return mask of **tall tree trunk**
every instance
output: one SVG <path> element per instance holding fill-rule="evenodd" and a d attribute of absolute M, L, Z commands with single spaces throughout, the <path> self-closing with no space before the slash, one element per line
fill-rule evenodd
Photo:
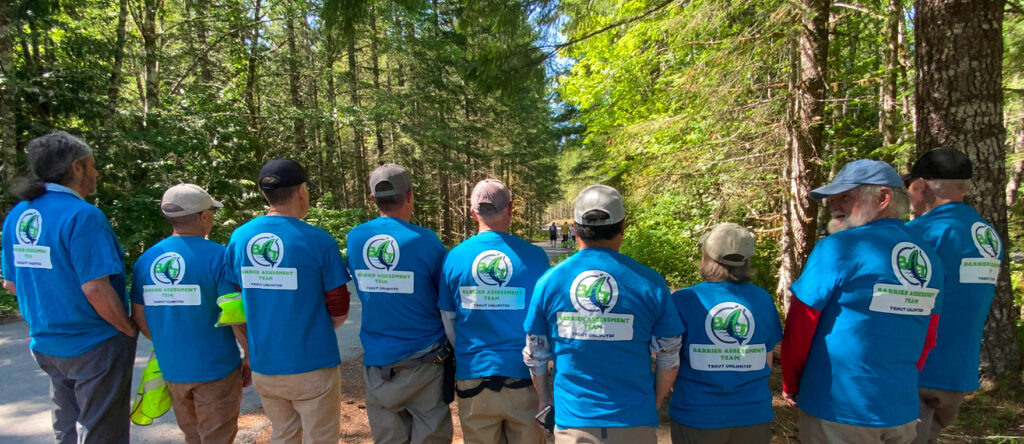
<path fill-rule="evenodd" d="M 141 32 L 144 44 L 145 86 L 145 113 L 147 124 L 154 123 L 150 116 L 152 111 L 160 107 L 159 90 L 159 67 L 158 50 L 160 46 L 157 24 L 160 0 L 144 0 L 143 20 Z"/>
<path fill-rule="evenodd" d="M 13 80 L 14 66 L 14 27 L 11 22 L 12 6 L 8 5 L 0 7 L 0 150 L 2 165 L 2 178 L 8 182 L 16 176 L 17 140 L 16 113 L 16 85 Z"/>
<path fill-rule="evenodd" d="M 257 67 L 258 63 L 260 34 L 262 16 L 261 7 L 261 0 L 255 0 L 252 7 L 251 33 L 248 37 L 248 49 L 246 82 L 243 97 L 249 117 L 248 130 L 249 146 L 258 163 L 265 162 L 263 147 L 261 141 L 259 116 L 260 108 L 255 96 L 255 90 L 257 86 Z"/>
<path fill-rule="evenodd" d="M 1007 238 L 1005 143 L 1002 83 L 1004 0 L 915 0 L 915 28 L 917 73 L 915 92 L 918 124 L 916 131 L 917 150 L 919 154 L 940 146 L 954 147 L 967 153 L 974 165 L 974 187 L 968 199 L 982 217 L 994 224 L 1006 246 Z M 981 358 L 982 376 L 993 383 L 998 375 L 1019 374 L 1021 362 L 1015 332 L 1016 319 L 1019 312 L 1014 310 L 1007 254 L 1004 258 L 997 283 L 995 296 L 985 329 Z"/>
<path fill-rule="evenodd" d="M 209 57 L 209 31 L 208 20 L 211 6 L 209 0 L 190 0 L 194 6 L 193 25 L 198 52 L 197 53 L 200 77 L 203 84 L 212 86 L 214 79 L 212 68 L 212 63 Z"/>
<path fill-rule="evenodd" d="M 119 12 L 116 33 L 116 39 L 114 56 L 107 91 L 107 103 L 104 118 L 104 127 L 109 128 L 113 126 L 114 120 L 117 110 L 117 106 L 121 88 L 123 64 L 127 37 L 126 29 L 127 27 L 128 5 L 128 0 L 119 0 Z"/>
<path fill-rule="evenodd" d="M 1024 158 L 1018 157 L 1011 165 L 1008 178 L 1006 190 L 1007 207 L 1012 208 L 1016 202 L 1019 188 L 1024 172 Z M 1024 150 L 1024 121 L 1019 121 L 1015 127 L 1011 141 L 1012 151 L 1015 156 L 1020 156 Z"/>
<path fill-rule="evenodd" d="M 365 138 L 363 131 L 362 118 L 358 86 L 358 66 L 356 56 L 356 35 L 353 30 L 347 37 L 348 49 L 347 53 L 350 101 L 355 113 L 352 119 L 353 141 L 353 147 L 355 154 L 357 181 L 360 195 L 359 200 L 365 207 L 369 207 L 368 172 L 366 157 Z"/>
<path fill-rule="evenodd" d="M 293 131 L 293 143 L 300 153 L 308 151 L 308 143 L 306 137 L 305 119 L 299 115 L 305 110 L 300 91 L 300 76 L 299 67 L 304 64 L 301 60 L 296 39 L 295 18 L 296 12 L 292 6 L 286 10 L 286 35 L 289 54 L 287 66 L 289 83 L 289 95 L 295 113 L 292 117 Z"/>
<path fill-rule="evenodd" d="M 902 125 L 900 114 L 900 109 L 897 103 L 900 67 L 899 56 L 901 49 L 901 44 L 900 40 L 903 16 L 903 0 L 888 0 L 885 10 L 886 26 L 885 30 L 886 42 L 883 56 L 885 65 L 885 69 L 880 90 L 881 101 L 880 112 L 880 127 L 883 138 L 883 146 L 890 146 L 898 143 Z"/>
<path fill-rule="evenodd" d="M 348 169 L 338 161 L 338 154 L 342 149 L 338 135 L 337 120 L 338 115 L 337 106 L 337 93 L 335 79 L 334 65 L 336 54 L 335 40 L 331 35 L 326 35 L 327 61 L 324 70 L 326 74 L 327 98 L 326 98 L 330 116 L 325 129 L 325 140 L 328 164 L 331 168 L 338 172 L 335 184 L 337 191 L 333 203 L 335 208 L 351 205 L 347 186 L 348 182 Z M 336 191 L 332 188 L 332 193 Z"/>
<path fill-rule="evenodd" d="M 789 287 L 799 275 L 816 240 L 818 203 L 810 197 L 810 190 L 821 182 L 823 127 L 829 37 L 828 32 L 828 20 L 831 0 L 801 0 L 802 9 L 801 20 L 802 25 L 791 61 L 791 95 L 787 136 L 788 155 L 784 170 L 787 189 L 783 225 L 783 235 L 780 247 L 782 261 L 776 293 L 783 302 L 784 308 L 788 311 L 789 299 Z"/>
<path fill-rule="evenodd" d="M 377 23 L 376 10 L 370 10 L 369 20 L 370 34 L 370 48 L 371 66 L 374 90 L 380 97 L 381 88 L 378 49 L 378 38 L 376 24 Z M 377 160 L 378 164 L 384 164 L 384 153 L 385 149 L 383 133 L 383 124 L 380 112 L 374 112 L 374 135 L 375 139 Z"/>

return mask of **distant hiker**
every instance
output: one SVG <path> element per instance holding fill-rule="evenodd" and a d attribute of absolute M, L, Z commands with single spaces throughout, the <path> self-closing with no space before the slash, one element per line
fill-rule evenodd
<path fill-rule="evenodd" d="M 369 186 L 371 198 L 379 209 L 380 217 L 353 228 L 347 235 L 348 268 L 355 277 L 362 306 L 361 340 L 364 351 L 363 363 L 366 388 L 366 409 L 372 436 L 376 444 L 401 443 L 450 443 L 453 432 L 449 401 L 444 399 L 445 367 L 442 363 L 451 353 L 437 305 L 439 271 L 445 256 L 445 248 L 434 231 L 409 223 L 414 209 L 414 194 L 410 175 L 403 166 L 385 163 L 370 175 Z"/>
<path fill-rule="evenodd" d="M 564 222 L 561 225 L 558 233 L 561 237 L 561 242 L 565 248 L 569 238 L 569 231 L 570 229 L 568 223 Z"/>
<path fill-rule="evenodd" d="M 945 273 L 936 251 L 905 227 L 901 219 L 906 215 L 910 200 L 901 178 L 887 162 L 858 160 L 843 166 L 831 184 L 810 191 L 812 199 L 827 199 L 832 218 L 827 227 L 831 235 L 817 242 L 796 282 L 790 288 L 792 293 L 782 348 L 783 391 L 785 400 L 800 409 L 799 436 L 801 442 L 907 443 L 913 439 L 918 416 L 918 373 L 934 343 Z"/>
<path fill-rule="evenodd" d="M 130 386 L 135 356 L 138 327 L 129 317 L 122 249 L 105 214 L 82 198 L 95 192 L 98 175 L 92 149 L 81 140 L 64 132 L 54 132 L 30 141 L 26 149 L 30 174 L 14 184 L 11 192 L 21 201 L 10 211 L 3 225 L 2 269 L 5 289 L 16 295 L 20 311 L 29 327 L 30 349 L 38 365 L 51 379 L 51 398 L 57 406 L 53 411 L 53 428 L 57 443 L 129 443 Z"/>
<path fill-rule="evenodd" d="M 526 339 L 521 330 L 536 282 L 549 267 L 549 260 L 544 250 L 508 232 L 512 218 L 513 207 L 509 190 L 497 179 L 485 179 L 476 185 L 469 200 L 473 218 L 478 222 L 479 232 L 451 250 L 444 261 L 438 301 L 447 334 L 455 349 L 457 388 L 460 421 L 465 442 L 469 444 L 512 443 L 545 443 L 544 434 L 534 418 L 538 404 L 538 396 L 530 378 L 530 372 L 521 358 Z"/>
<path fill-rule="evenodd" d="M 552 222 L 548 229 L 549 233 L 550 246 L 555 248 L 558 235 L 558 228 L 556 222 Z"/>
<path fill-rule="evenodd" d="M 919 376 L 920 416 L 915 443 L 935 443 L 942 428 L 955 422 L 959 407 L 966 394 L 978 388 L 980 346 L 984 327 L 995 291 L 995 285 L 1003 255 L 1003 243 L 993 226 L 979 216 L 975 210 L 962 201 L 971 187 L 972 163 L 964 153 L 952 148 L 937 148 L 922 155 L 904 178 L 908 186 L 912 212 L 917 217 L 906 224 L 908 229 L 918 234 L 937 251 L 945 270 L 945 286 L 943 292 L 943 314 L 938 325 L 936 346 L 931 352 Z"/>
<path fill-rule="evenodd" d="M 574 225 L 570 225 L 569 227 L 568 234 L 569 243 L 568 248 L 575 248 L 576 240 L 576 231 Z"/>
<path fill-rule="evenodd" d="M 582 249 L 543 275 L 536 287 L 524 325 L 528 336 L 523 359 L 530 368 L 541 406 L 548 403 L 547 379 L 548 363 L 553 358 L 557 369 L 554 382 L 555 443 L 610 443 L 653 444 L 657 441 L 658 409 L 676 377 L 683 327 L 664 279 L 655 271 L 618 252 L 623 238 L 625 213 L 622 197 L 614 188 L 595 184 L 580 192 L 575 201 L 574 222 Z M 657 371 L 651 372 L 651 352 L 656 355 Z"/>
<path fill-rule="evenodd" d="M 673 293 L 674 304 L 686 330 L 680 352 L 681 364 L 669 407 L 672 424 L 672 443 L 769 443 L 771 438 L 772 396 L 769 384 L 774 346 L 781 340 L 782 332 L 778 313 L 771 295 L 763 289 L 750 283 L 752 277 L 751 262 L 754 252 L 754 237 L 748 230 L 734 223 L 722 223 L 711 228 L 700 238 L 701 253 L 700 274 L 704 282 Z"/>
<path fill-rule="evenodd" d="M 244 324 L 236 327 L 216 327 L 220 312 L 217 302 L 218 296 L 236 293 L 237 289 L 224 275 L 225 246 L 206 239 L 214 224 L 214 212 L 223 206 L 200 187 L 192 184 L 179 184 L 166 190 L 160 204 L 161 211 L 172 227 L 172 235 L 145 251 L 134 264 L 131 294 L 132 318 L 139 326 L 141 332 L 152 340 L 162 375 L 170 392 L 174 414 L 187 444 L 232 443 L 236 434 L 244 380 L 249 379 L 248 358 L 243 365 L 238 345 L 248 348 Z"/>
<path fill-rule="evenodd" d="M 335 331 L 347 319 L 350 296 L 345 284 L 351 279 L 344 266 L 336 240 L 326 231 L 300 220 L 307 216 L 310 204 L 308 175 L 300 164 L 292 159 L 275 159 L 265 163 L 256 182 L 270 205 L 267 215 L 255 218 L 235 230 L 227 247 L 226 264 L 230 279 L 240 286 L 245 310 L 253 383 L 273 427 L 271 443 L 337 443 L 340 429 L 340 356 Z"/>

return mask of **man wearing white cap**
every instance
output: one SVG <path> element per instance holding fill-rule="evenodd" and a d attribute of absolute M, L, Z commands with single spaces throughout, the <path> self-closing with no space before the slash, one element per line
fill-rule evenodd
<path fill-rule="evenodd" d="M 497 179 L 485 179 L 475 186 L 470 201 L 473 218 L 478 222 L 479 233 L 452 249 L 444 260 L 438 303 L 445 325 L 446 334 L 454 346 L 456 361 L 456 392 L 459 398 L 459 413 L 464 439 L 467 444 L 510 443 L 544 443 L 544 434 L 534 420 L 539 399 L 521 355 L 525 342 L 521 329 L 536 282 L 549 267 L 549 260 L 544 250 L 508 232 L 511 223 L 513 207 L 509 190 Z"/>
<path fill-rule="evenodd" d="M 243 384 L 249 369 L 242 363 L 236 338 L 246 347 L 245 332 L 239 328 L 215 327 L 220 311 L 217 304 L 218 296 L 238 291 L 224 278 L 224 246 L 206 239 L 214 225 L 214 212 L 223 206 L 200 187 L 192 184 L 179 184 L 168 189 L 162 197 L 161 210 L 173 229 L 172 234 L 143 253 L 134 265 L 131 291 L 132 317 L 143 334 L 151 339 L 163 376 L 169 389 L 176 418 L 188 444 L 213 443 L 232 443 L 236 433 Z"/>
<path fill-rule="evenodd" d="M 918 373 L 933 346 L 944 282 L 944 270 L 938 255 L 927 243 L 904 227 L 902 219 L 908 211 L 909 197 L 900 177 L 886 162 L 861 159 L 845 165 L 830 184 L 811 191 L 812 199 L 827 199 L 832 218 L 827 227 L 832 234 L 816 243 L 800 276 L 790 288 L 792 294 L 782 346 L 783 394 L 788 403 L 800 408 L 799 433 L 801 442 L 909 443 L 914 437 L 918 414 Z"/>
<path fill-rule="evenodd" d="M 554 382 L 555 443 L 607 443 L 652 444 L 657 441 L 658 411 L 678 372 L 681 335 L 684 330 L 665 281 L 657 272 L 618 252 L 623 238 L 625 213 L 622 197 L 614 188 L 593 184 L 576 197 L 574 219 L 580 251 L 545 273 L 537 283 L 524 325 L 528 337 L 523 358 L 530 370 L 542 406 L 548 403 L 547 382 L 548 361 L 554 359 L 557 371 Z M 651 352 L 656 356 L 657 371 L 651 372 Z"/>
<path fill-rule="evenodd" d="M 453 429 L 449 406 L 442 396 L 445 370 L 442 364 L 450 352 L 437 304 L 439 271 L 445 255 L 445 249 L 435 232 L 408 222 L 415 208 L 411 178 L 405 168 L 394 164 L 384 164 L 371 173 L 369 184 L 372 198 L 380 212 L 380 217 L 353 228 L 347 235 L 348 267 L 355 279 L 362 306 L 362 320 L 360 336 L 364 351 L 363 359 L 366 388 L 366 410 L 374 442 L 378 444 L 403 443 L 450 443 Z"/>

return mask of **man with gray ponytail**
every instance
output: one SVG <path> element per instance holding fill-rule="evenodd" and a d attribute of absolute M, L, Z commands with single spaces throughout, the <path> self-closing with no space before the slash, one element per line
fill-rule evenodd
<path fill-rule="evenodd" d="M 122 249 L 106 217 L 99 209 L 83 200 L 83 196 L 95 193 L 98 175 L 90 146 L 66 132 L 54 132 L 31 141 L 26 149 L 30 174 L 14 183 L 13 192 L 21 201 L 11 211 L 4 222 L 2 268 L 5 289 L 16 294 L 21 313 L 29 326 L 30 348 L 40 368 L 50 376 L 52 398 L 57 407 L 53 411 L 53 425 L 57 443 L 127 443 L 129 439 L 129 399 L 138 328 L 129 317 Z"/>

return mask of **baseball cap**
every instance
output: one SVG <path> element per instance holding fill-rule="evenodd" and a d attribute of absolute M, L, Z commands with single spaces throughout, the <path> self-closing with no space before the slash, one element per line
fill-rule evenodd
<path fill-rule="evenodd" d="M 810 198 L 820 200 L 829 196 L 842 193 L 861 185 L 879 185 L 900 188 L 904 186 L 903 180 L 893 167 L 886 162 L 866 159 L 861 159 L 846 164 L 838 173 L 830 184 L 815 189 L 810 192 Z"/>
<path fill-rule="evenodd" d="M 971 179 L 973 175 L 972 163 L 967 155 L 957 149 L 946 147 L 939 147 L 931 150 L 920 156 L 911 168 L 909 174 L 902 176 L 905 181 L 917 178 L 930 179 Z"/>
<path fill-rule="evenodd" d="M 734 223 L 722 223 L 714 226 L 700 237 L 699 244 L 706 255 L 715 261 L 728 266 L 740 266 L 746 263 L 754 255 L 754 238 L 752 233 L 744 227 Z"/>
<path fill-rule="evenodd" d="M 578 225 L 597 226 L 617 224 L 625 218 L 625 211 L 621 194 L 615 188 L 599 184 L 589 186 L 582 190 L 575 199 L 574 220 Z M 584 215 L 594 210 L 603 212 L 606 216 L 599 218 L 590 218 L 584 219 Z"/>
<path fill-rule="evenodd" d="M 264 165 L 259 174 L 258 183 L 261 190 L 267 191 L 299 185 L 310 181 L 306 172 L 300 164 L 295 160 L 283 158 L 277 158 L 269 161 Z"/>
<path fill-rule="evenodd" d="M 191 184 L 178 184 L 166 190 L 161 200 L 161 210 L 165 216 L 172 217 L 176 217 L 185 216 L 201 212 L 211 208 L 223 208 L 223 203 L 213 199 L 207 192 L 197 185 Z"/>
<path fill-rule="evenodd" d="M 496 179 L 484 179 L 476 184 L 471 195 L 471 207 L 474 212 L 479 215 L 487 215 L 499 213 L 507 207 L 511 199 L 510 193 L 506 186 L 500 181 Z"/>
<path fill-rule="evenodd" d="M 399 165 L 390 163 L 379 166 L 374 170 L 369 179 L 369 183 L 371 194 L 375 197 L 385 197 L 405 194 L 412 186 L 411 178 L 406 169 Z"/>

